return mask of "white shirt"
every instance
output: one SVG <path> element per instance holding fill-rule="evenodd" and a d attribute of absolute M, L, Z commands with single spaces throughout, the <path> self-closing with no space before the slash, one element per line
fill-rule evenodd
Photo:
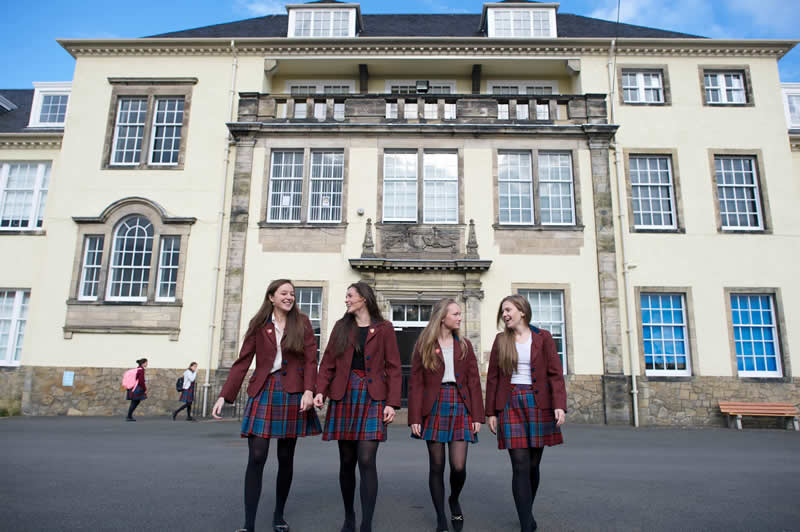
<path fill-rule="evenodd" d="M 270 373 L 276 372 L 281 369 L 282 363 L 282 357 L 281 342 L 283 331 L 279 329 L 274 319 L 274 313 L 271 318 L 273 324 L 277 349 L 276 356 Z"/>
<path fill-rule="evenodd" d="M 186 390 L 190 388 L 192 384 L 196 380 L 197 372 L 193 372 L 188 369 L 184 371 L 183 380 L 183 389 Z"/>
<path fill-rule="evenodd" d="M 531 344 L 532 340 L 530 336 L 526 343 L 515 343 L 518 354 L 517 368 L 512 375 L 511 384 L 532 384 L 531 375 Z"/>
<path fill-rule="evenodd" d="M 441 349 L 444 361 L 444 372 L 442 380 L 443 383 L 448 382 L 456 382 L 456 379 L 454 371 L 454 350 L 453 345 L 449 347 L 441 347 Z"/>

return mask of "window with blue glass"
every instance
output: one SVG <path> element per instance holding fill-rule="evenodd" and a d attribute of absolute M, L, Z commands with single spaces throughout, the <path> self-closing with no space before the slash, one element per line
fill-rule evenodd
<path fill-rule="evenodd" d="M 685 301 L 684 294 L 650 293 L 641 293 L 641 320 L 646 376 L 690 376 L 691 372 Z"/>
<path fill-rule="evenodd" d="M 770 377 L 782 377 L 782 372 L 773 298 L 770 294 L 731 294 L 731 301 L 732 321 L 738 373 L 739 376 Z"/>

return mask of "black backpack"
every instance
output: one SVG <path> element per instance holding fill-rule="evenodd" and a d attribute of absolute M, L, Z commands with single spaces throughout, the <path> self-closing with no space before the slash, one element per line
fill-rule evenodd
<path fill-rule="evenodd" d="M 176 382 L 176 391 L 181 392 L 183 391 L 184 378 L 182 376 L 178 378 Z"/>

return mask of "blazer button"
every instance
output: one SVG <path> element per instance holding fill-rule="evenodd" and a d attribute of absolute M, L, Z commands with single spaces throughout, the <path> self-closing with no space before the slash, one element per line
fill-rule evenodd
<path fill-rule="evenodd" d="M 287 373 L 288 372 L 284 371 L 282 373 L 283 376 L 287 375 Z"/>
<path fill-rule="evenodd" d="M 459 373 L 455 373 L 455 376 L 458 377 L 459 377 Z"/>
<path fill-rule="evenodd" d="M 370 379 L 372 378 L 368 379 L 368 383 L 372 383 L 372 379 Z"/>
<path fill-rule="evenodd" d="M 287 365 L 288 363 L 288 361 L 284 359 L 282 362 L 283 365 Z"/>
<path fill-rule="evenodd" d="M 366 358 L 365 356 L 366 360 L 370 360 L 370 356 L 366 356 Z"/>
<path fill-rule="evenodd" d="M 371 372 L 371 368 L 368 367 L 366 370 L 367 372 Z"/>
<path fill-rule="evenodd" d="M 537 390 L 534 390 L 534 394 L 538 394 L 538 390 L 539 392 L 538 388 Z"/>
<path fill-rule="evenodd" d="M 534 384 L 536 382 L 536 378 L 534 378 L 533 380 Z"/>

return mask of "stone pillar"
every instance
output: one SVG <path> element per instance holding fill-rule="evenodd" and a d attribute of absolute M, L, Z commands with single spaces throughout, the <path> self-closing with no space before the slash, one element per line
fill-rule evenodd
<path fill-rule="evenodd" d="M 605 417 L 608 424 L 631 424 L 632 409 L 628 379 L 624 374 L 619 298 L 619 285 L 617 275 L 616 249 L 609 158 L 609 141 L 615 130 L 613 126 L 610 130 L 603 128 L 596 131 L 587 131 L 590 152 L 594 202 L 594 212 L 598 277 L 603 359 L 604 364 L 603 389 Z"/>
<path fill-rule="evenodd" d="M 485 365 L 483 357 L 481 348 L 480 313 L 480 305 L 483 298 L 484 294 L 480 277 L 481 273 L 467 273 L 464 285 L 463 300 L 464 298 L 464 318 L 462 326 L 465 336 L 472 343 L 481 371 Z"/>
<path fill-rule="evenodd" d="M 236 140 L 236 154 L 233 181 L 227 249 L 227 257 L 223 301 L 221 343 L 219 368 L 229 368 L 238 355 L 239 337 L 241 317 L 247 230 L 249 218 L 249 208 L 253 157 L 255 144 L 255 138 L 245 138 Z M 224 377 L 227 372 L 216 372 Z"/>

